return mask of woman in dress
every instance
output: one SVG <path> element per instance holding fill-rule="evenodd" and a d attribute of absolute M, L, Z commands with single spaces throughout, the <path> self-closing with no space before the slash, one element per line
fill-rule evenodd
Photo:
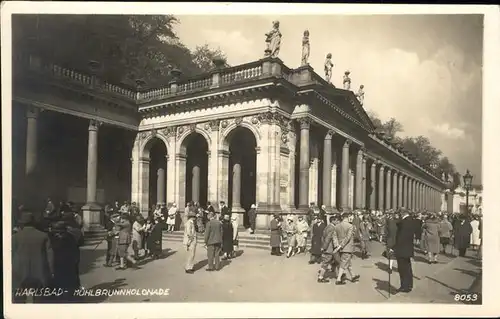
<path fill-rule="evenodd" d="M 477 250 L 480 245 L 481 241 L 480 237 L 479 222 L 477 215 L 475 215 L 470 223 L 472 230 L 470 242 L 473 250 Z"/>
<path fill-rule="evenodd" d="M 134 257 L 136 260 L 139 259 L 139 252 L 142 246 L 142 234 L 146 228 L 145 221 L 143 217 L 139 215 L 139 216 L 136 217 L 136 221 L 134 223 L 132 227 L 132 246 L 134 254 Z"/>
<path fill-rule="evenodd" d="M 232 256 L 234 259 L 236 251 L 239 251 L 239 238 L 238 234 L 239 220 L 239 214 L 237 213 L 233 213 L 231 216 L 231 221 L 233 229 L 233 249 Z"/>
<path fill-rule="evenodd" d="M 176 221 L 177 209 L 176 203 L 173 203 L 169 210 L 168 209 L 167 224 L 167 231 L 173 232 L 174 230 L 175 225 Z"/>
<path fill-rule="evenodd" d="M 440 236 L 439 238 L 440 230 L 440 224 L 438 220 L 434 214 L 431 214 L 424 224 L 423 229 L 424 234 L 427 246 L 428 262 L 430 264 L 434 264 L 438 263 L 437 258 L 438 253 L 439 255 L 440 247 Z"/>
<path fill-rule="evenodd" d="M 302 215 L 301 214 L 298 218 L 297 227 L 297 232 L 296 236 L 297 242 L 297 253 L 301 253 L 301 252 L 305 253 L 306 249 L 307 238 L 309 231 L 309 226 Z"/>
<path fill-rule="evenodd" d="M 288 249 L 286 257 L 289 258 L 296 253 L 296 250 L 295 250 L 297 242 L 296 239 L 297 232 L 297 228 L 295 224 L 292 216 L 288 216 L 287 219 L 287 223 L 285 229 L 286 236 L 288 247 Z"/>
<path fill-rule="evenodd" d="M 222 244 L 223 260 L 227 259 L 231 259 L 233 255 L 233 227 L 230 219 L 230 215 L 226 214 L 224 216 L 223 214 L 222 227 Z"/>

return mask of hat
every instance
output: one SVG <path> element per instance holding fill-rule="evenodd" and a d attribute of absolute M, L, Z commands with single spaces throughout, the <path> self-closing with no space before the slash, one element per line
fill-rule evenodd
<path fill-rule="evenodd" d="M 256 207 L 255 203 L 254 205 L 253 203 L 250 208 L 251 208 L 255 209 Z"/>
<path fill-rule="evenodd" d="M 35 220 L 33 213 L 24 211 L 26 212 L 22 212 L 19 220 L 19 224 L 24 225 L 30 224 L 34 222 Z"/>
<path fill-rule="evenodd" d="M 65 232 L 67 229 L 67 224 L 63 221 L 57 221 L 51 225 L 51 228 L 53 232 Z"/>

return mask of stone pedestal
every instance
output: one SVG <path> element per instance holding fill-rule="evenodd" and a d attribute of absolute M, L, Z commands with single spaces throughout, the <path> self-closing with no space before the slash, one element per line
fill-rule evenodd
<path fill-rule="evenodd" d="M 83 228 L 85 232 L 100 230 L 104 228 L 101 224 L 101 219 L 102 209 L 99 204 L 93 203 L 87 203 L 82 207 L 83 217 Z"/>

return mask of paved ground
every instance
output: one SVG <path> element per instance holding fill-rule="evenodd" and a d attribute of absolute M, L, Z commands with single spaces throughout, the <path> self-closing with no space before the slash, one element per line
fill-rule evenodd
<path fill-rule="evenodd" d="M 337 286 L 333 283 L 321 284 L 316 282 L 319 265 L 311 265 L 307 263 L 309 255 L 301 255 L 290 258 L 272 256 L 264 250 L 247 249 L 238 257 L 225 265 L 220 272 L 205 272 L 206 251 L 200 244 L 197 249 L 195 274 L 185 274 L 183 269 L 185 255 L 180 242 L 164 242 L 164 250 L 166 258 L 146 263 L 137 270 L 129 269 L 122 271 L 103 267 L 105 248 L 104 243 L 95 250 L 91 247 L 82 249 L 81 279 L 84 288 L 105 288 L 170 289 L 168 296 L 131 296 L 87 297 L 86 302 L 138 302 L 143 301 L 160 302 L 180 302 L 189 301 L 212 302 L 396 302 L 459 303 L 453 300 L 456 292 L 481 292 L 481 262 L 472 258 L 455 258 L 451 256 L 440 256 L 440 264 L 428 266 L 421 254 L 417 254 L 413 263 L 415 287 L 411 294 L 392 295 L 388 300 L 389 279 L 387 269 L 387 260 L 381 256 L 382 246 L 376 242 L 372 243 L 373 257 L 365 261 L 356 257 L 353 261 L 354 270 L 362 276 L 358 283 L 348 283 L 344 286 Z M 399 277 L 396 270 L 390 278 L 393 292 L 399 285 Z"/>

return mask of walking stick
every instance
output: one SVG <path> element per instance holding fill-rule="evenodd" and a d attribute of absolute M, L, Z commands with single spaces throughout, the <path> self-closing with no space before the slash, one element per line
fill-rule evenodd
<path fill-rule="evenodd" d="M 388 299 L 390 299 L 391 295 L 391 276 L 392 272 L 393 260 L 389 258 L 389 269 L 388 273 L 389 279 L 389 284 L 388 293 L 389 291 Z"/>

